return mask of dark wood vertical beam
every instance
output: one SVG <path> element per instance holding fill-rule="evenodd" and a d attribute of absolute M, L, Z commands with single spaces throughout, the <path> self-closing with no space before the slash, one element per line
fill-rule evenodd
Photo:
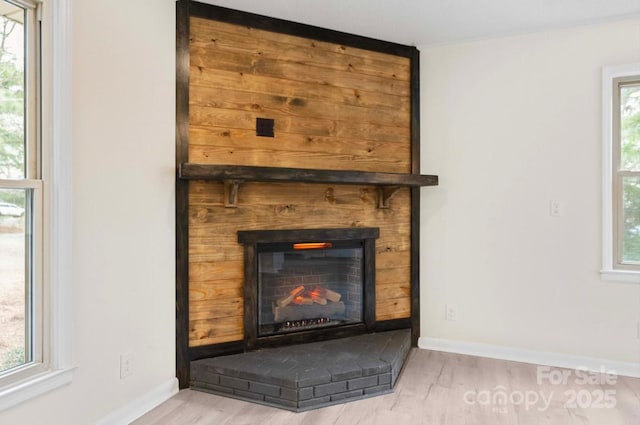
<path fill-rule="evenodd" d="M 188 246 L 189 242 L 188 225 L 188 199 L 189 181 L 181 180 L 176 173 L 176 311 L 176 374 L 181 389 L 189 386 L 190 375 L 189 356 L 189 306 L 188 302 L 189 272 Z M 176 4 L 176 171 L 181 163 L 188 161 L 189 91 L 189 40 L 190 0 L 179 0 Z"/>
<path fill-rule="evenodd" d="M 245 349 L 249 351 L 255 349 L 255 345 L 257 336 L 258 323 L 257 310 L 258 285 L 257 266 L 257 244 L 246 244 L 244 249 L 245 255 L 244 274 L 245 278 L 244 291 L 244 337 Z"/>
<path fill-rule="evenodd" d="M 364 307 L 363 311 L 364 317 L 364 322 L 369 332 L 373 331 L 376 322 L 375 318 L 376 300 L 376 289 L 375 285 L 376 279 L 375 260 L 376 254 L 375 239 L 364 239 L 364 257 L 365 261 L 364 266 Z"/>
<path fill-rule="evenodd" d="M 420 187 L 413 187 L 411 190 L 411 302 L 412 346 L 417 346 L 420 335 L 420 231 Z M 419 51 L 414 48 L 411 59 L 411 146 L 412 174 L 420 174 L 420 74 Z"/>

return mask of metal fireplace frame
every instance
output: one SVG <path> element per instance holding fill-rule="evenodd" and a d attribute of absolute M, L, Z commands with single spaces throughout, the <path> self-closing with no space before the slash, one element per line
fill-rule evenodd
<path fill-rule="evenodd" d="M 362 334 L 372 332 L 375 325 L 375 260 L 376 254 L 375 241 L 379 236 L 379 228 L 371 228 L 355 227 L 351 228 L 269 230 L 245 231 L 238 231 L 238 242 L 244 245 L 245 262 L 244 270 L 244 347 L 246 351 L 269 347 L 318 341 Z M 341 325 L 337 326 L 268 336 L 258 336 L 258 244 L 267 243 L 281 243 L 286 242 L 297 243 L 327 241 L 344 241 L 346 240 L 361 240 L 363 244 L 363 321 L 359 323 Z"/>

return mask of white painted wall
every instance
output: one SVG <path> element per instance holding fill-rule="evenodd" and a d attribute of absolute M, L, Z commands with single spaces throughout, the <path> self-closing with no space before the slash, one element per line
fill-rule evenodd
<path fill-rule="evenodd" d="M 422 48 L 423 171 L 441 175 L 441 186 L 423 191 L 422 325 L 423 336 L 583 355 L 630 362 L 639 360 L 635 325 L 640 309 L 640 286 L 601 283 L 600 278 L 600 66 L 640 60 L 640 21 L 634 20 L 553 32 L 440 47 Z M 77 368 L 71 385 L 0 413 L 0 423 L 57 424 L 90 424 L 105 418 L 114 420 L 126 414 L 127 404 L 165 393 L 174 376 L 174 56 L 175 0 L 74 0 L 74 241 L 73 284 L 74 303 L 73 356 Z M 135 373 L 125 381 L 119 378 L 119 354 L 133 353 Z M 548 216 L 549 199 L 563 201 L 566 215 L 555 219 Z M 444 303 L 456 304 L 460 315 L 458 322 L 444 322 Z"/>
<path fill-rule="evenodd" d="M 640 62 L 640 20 L 636 19 L 543 33 L 433 47 L 421 47 L 422 149 L 422 172 L 441 175 L 441 186 L 422 190 L 421 299 L 422 337 L 501 346 L 640 364 L 640 342 L 636 328 L 640 315 L 640 285 L 602 282 L 600 278 L 601 253 L 601 66 Z M 564 216 L 550 217 L 549 200 L 558 200 L 564 205 Z M 444 321 L 446 303 L 458 306 L 459 321 Z"/>
<path fill-rule="evenodd" d="M 103 418 L 114 420 L 125 416 L 122 407 L 133 401 L 138 403 L 170 391 L 175 375 L 174 321 L 175 279 L 174 207 L 175 141 L 175 0 L 74 0 L 73 162 L 74 192 L 73 327 L 73 359 L 77 366 L 72 384 L 0 413 L 0 424 L 92 424 Z M 131 353 L 133 357 L 133 375 L 122 381 L 119 376 L 120 353 Z"/>

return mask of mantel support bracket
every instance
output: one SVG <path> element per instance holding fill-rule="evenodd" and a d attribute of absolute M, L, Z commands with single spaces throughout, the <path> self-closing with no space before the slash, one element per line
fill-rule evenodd
<path fill-rule="evenodd" d="M 224 206 L 227 208 L 237 208 L 237 200 L 240 186 L 245 180 L 229 179 L 223 181 L 224 185 Z M 378 209 L 390 209 L 390 201 L 402 187 L 400 186 L 377 186 L 378 198 Z"/>
<path fill-rule="evenodd" d="M 401 187 L 402 186 L 377 186 L 378 198 L 378 209 L 390 209 L 390 200 L 394 197 Z"/>
<path fill-rule="evenodd" d="M 229 179 L 231 180 L 223 180 L 224 186 L 224 204 L 225 208 L 237 208 L 237 200 L 239 189 L 240 184 L 245 182 L 242 180 Z"/>

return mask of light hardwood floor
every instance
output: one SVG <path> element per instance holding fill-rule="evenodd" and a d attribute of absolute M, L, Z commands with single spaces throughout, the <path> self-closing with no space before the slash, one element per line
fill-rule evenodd
<path fill-rule="evenodd" d="M 415 424 L 444 425 L 561 425 L 567 424 L 594 425 L 640 425 L 640 379 L 624 377 L 611 377 L 615 382 L 604 382 L 605 376 L 565 369 L 553 368 L 540 369 L 535 365 L 424 350 L 413 349 L 393 393 L 386 395 L 301 413 L 296 413 L 260 405 L 189 390 L 184 390 L 133 423 L 137 425 L 281 425 L 285 424 L 316 425 L 411 425 Z"/>

